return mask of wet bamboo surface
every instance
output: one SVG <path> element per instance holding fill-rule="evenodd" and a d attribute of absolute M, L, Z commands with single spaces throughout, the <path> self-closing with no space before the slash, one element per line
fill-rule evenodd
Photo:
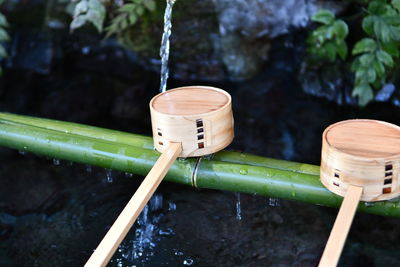
<path fill-rule="evenodd" d="M 142 175 L 146 175 L 157 160 L 160 154 L 153 150 L 152 139 L 144 136 L 79 124 L 5 113 L 0 113 L 0 145 L 11 148 L 51 157 Z M 165 180 L 197 187 L 255 194 L 304 202 L 331 207 L 339 207 L 342 201 L 342 197 L 337 196 L 325 188 L 319 180 L 319 166 L 267 158 L 239 152 L 222 151 L 217 153 L 211 158 L 203 158 L 196 169 L 197 159 L 178 159 L 167 174 Z M 400 200 L 390 200 L 367 205 L 361 201 L 358 207 L 358 211 L 387 216 L 400 217 Z"/>

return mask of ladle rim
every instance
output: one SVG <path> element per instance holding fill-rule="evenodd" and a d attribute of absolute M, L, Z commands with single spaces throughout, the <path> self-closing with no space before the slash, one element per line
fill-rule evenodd
<path fill-rule="evenodd" d="M 232 101 L 232 98 L 230 94 L 226 91 L 222 89 L 215 87 L 209 86 L 196 85 L 192 86 L 185 86 L 174 88 L 158 94 L 152 98 L 149 104 L 150 108 L 153 112 L 161 115 L 165 115 L 174 117 L 191 116 L 200 116 L 211 115 L 215 113 L 217 113 L 231 105 Z M 225 95 L 228 99 L 224 105 L 215 110 L 209 112 L 205 112 L 196 114 L 171 114 L 158 111 L 153 105 L 154 101 L 159 97 L 167 93 L 173 92 L 173 91 L 189 89 L 191 88 L 198 88 L 211 90 L 216 91 Z"/>

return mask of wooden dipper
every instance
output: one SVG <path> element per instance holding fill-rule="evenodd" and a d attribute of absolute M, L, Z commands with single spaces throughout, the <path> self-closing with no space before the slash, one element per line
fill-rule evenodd
<path fill-rule="evenodd" d="M 332 125 L 325 129 L 323 136 L 320 174 L 322 183 L 332 192 L 344 197 L 343 201 L 320 262 L 319 266 L 336 266 L 341 253 L 357 207 L 360 200 L 371 202 L 391 199 L 400 195 L 400 186 L 398 177 L 400 165 L 400 127 L 389 123 L 375 120 L 347 120 Z"/>
<path fill-rule="evenodd" d="M 199 86 L 189 86 L 174 89 L 158 94 L 151 100 L 150 105 L 154 146 L 162 154 L 119 216 L 89 259 L 85 266 L 105 266 L 109 261 L 117 248 L 124 238 L 146 204 L 151 197 L 177 157 L 197 157 L 217 152 L 230 144 L 234 138 L 231 98 L 227 92 L 213 87 Z"/>

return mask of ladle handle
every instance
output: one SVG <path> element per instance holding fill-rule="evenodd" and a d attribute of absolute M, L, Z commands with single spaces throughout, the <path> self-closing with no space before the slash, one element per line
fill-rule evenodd
<path fill-rule="evenodd" d="M 349 185 L 335 222 L 321 259 L 318 267 L 324 267 L 337 266 L 343 248 L 357 208 L 360 199 L 363 191 L 362 187 L 351 185 Z"/>
<path fill-rule="evenodd" d="M 148 201 L 151 197 L 159 185 L 173 163 L 180 154 L 182 150 L 181 143 L 170 143 L 169 147 L 162 154 L 128 203 L 91 256 L 85 265 L 92 267 L 105 266 L 109 261 L 117 248 L 124 238 Z"/>

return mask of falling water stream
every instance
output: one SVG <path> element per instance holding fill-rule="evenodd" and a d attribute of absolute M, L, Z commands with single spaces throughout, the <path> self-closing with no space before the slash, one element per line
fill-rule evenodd
<path fill-rule="evenodd" d="M 166 91 L 168 76 L 169 78 L 169 71 L 168 64 L 170 48 L 170 39 L 172 24 L 171 18 L 172 16 L 172 12 L 173 6 L 176 0 L 166 0 L 166 7 L 164 17 L 164 31 L 162 37 L 161 45 L 160 49 L 161 65 L 161 75 L 160 88 L 160 92 L 164 92 Z"/>
<path fill-rule="evenodd" d="M 163 208 L 163 198 L 162 194 L 157 194 L 152 197 L 149 202 L 144 208 L 139 217 L 135 228 L 134 237 L 133 239 L 126 238 L 124 242 L 119 246 L 118 251 L 122 257 L 116 259 L 118 266 L 122 266 L 126 262 L 138 262 L 145 263 L 150 257 L 154 255 L 154 248 L 162 236 L 167 236 L 175 234 L 171 228 L 163 229 L 158 226 L 160 220 L 164 214 L 162 213 L 154 214 Z M 173 6 L 176 0 L 166 0 L 166 7 L 164 17 L 164 31 L 162 37 L 160 50 L 161 64 L 161 69 L 160 92 L 165 92 L 169 75 L 169 70 L 168 66 L 170 47 L 170 39 L 172 24 L 171 19 Z M 174 203 L 169 203 L 169 210 L 173 210 L 177 208 Z M 107 173 L 107 181 L 112 183 L 111 175 Z M 190 264 L 186 264 L 186 259 L 183 265 L 189 265 L 193 262 L 190 258 Z"/>

